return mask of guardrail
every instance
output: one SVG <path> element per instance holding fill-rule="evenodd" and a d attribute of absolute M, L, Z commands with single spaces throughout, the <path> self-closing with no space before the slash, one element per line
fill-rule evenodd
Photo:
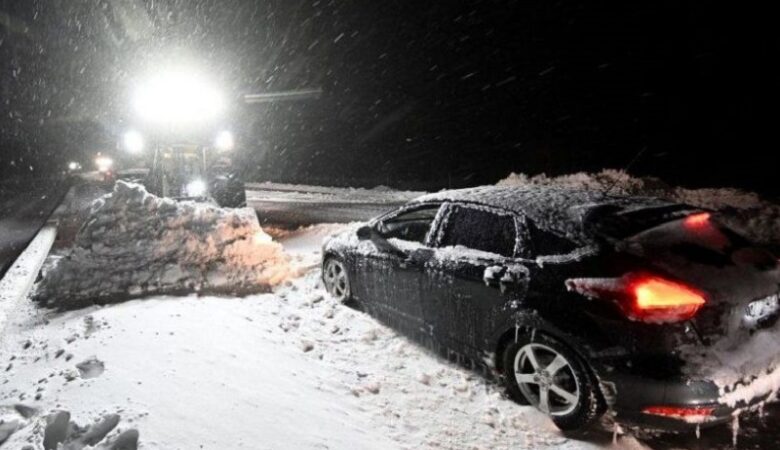
<path fill-rule="evenodd" d="M 255 209 L 261 222 L 286 225 L 306 225 L 316 223 L 344 223 L 367 220 L 396 208 L 425 193 L 416 191 L 398 191 L 386 189 L 340 188 L 334 187 L 270 183 L 245 183 L 247 205 Z"/>
<path fill-rule="evenodd" d="M 18 310 L 21 303 L 26 299 L 49 252 L 56 236 L 56 225 L 45 225 L 38 232 L 22 253 L 12 264 L 0 281 L 0 336 L 1 336 L 13 311 Z"/>

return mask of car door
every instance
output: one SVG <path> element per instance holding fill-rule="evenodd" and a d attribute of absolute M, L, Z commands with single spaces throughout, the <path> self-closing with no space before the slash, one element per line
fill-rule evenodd
<path fill-rule="evenodd" d="M 413 336 L 424 330 L 423 308 L 421 302 L 420 290 L 423 274 L 424 259 L 416 257 L 420 254 L 432 253 L 429 244 L 431 226 L 441 207 L 440 203 L 405 208 L 381 219 L 373 226 L 378 235 L 390 245 L 376 246 L 363 257 L 359 282 L 360 296 L 366 305 L 372 309 L 372 313 L 393 327 Z"/>
<path fill-rule="evenodd" d="M 426 265 L 426 281 L 421 291 L 424 297 L 426 324 L 434 337 L 457 346 L 465 345 L 477 349 L 484 348 L 493 331 L 513 309 L 518 308 L 527 290 L 529 271 L 522 259 L 516 257 L 530 254 L 527 230 L 522 216 L 503 210 L 468 204 L 448 204 L 443 207 L 441 224 L 433 237 L 435 248 L 433 256 Z"/>

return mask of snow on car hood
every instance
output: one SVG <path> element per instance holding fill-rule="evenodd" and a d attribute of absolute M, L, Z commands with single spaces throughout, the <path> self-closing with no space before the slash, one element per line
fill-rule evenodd
<path fill-rule="evenodd" d="M 93 203 L 88 217 L 76 236 L 74 244 L 60 257 L 51 258 L 32 298 L 46 306 L 64 309 L 79 307 L 95 302 L 102 303 L 155 294 L 178 294 L 190 292 L 256 292 L 266 290 L 288 278 L 293 272 L 284 249 L 262 230 L 252 209 L 225 209 L 209 204 L 160 198 L 148 193 L 141 185 L 118 181 L 112 193 L 100 198 Z"/>

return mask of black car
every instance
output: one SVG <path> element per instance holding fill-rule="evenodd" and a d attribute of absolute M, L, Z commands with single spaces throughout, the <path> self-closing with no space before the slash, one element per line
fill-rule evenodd
<path fill-rule="evenodd" d="M 323 279 L 330 294 L 340 300 L 355 302 L 374 316 L 416 340 L 470 366 L 488 368 L 504 380 L 510 396 L 521 404 L 531 404 L 548 415 L 563 430 L 583 430 L 610 409 L 620 423 L 667 430 L 711 425 L 731 420 L 734 412 L 762 401 L 772 394 L 771 383 L 761 383 L 762 372 L 748 374 L 735 385 L 725 386 L 707 353 L 725 347 L 738 349 L 756 332 L 773 327 L 777 320 L 780 273 L 776 258 L 724 226 L 709 211 L 652 198 L 614 196 L 583 190 L 546 187 L 483 187 L 426 195 L 363 226 L 330 239 L 323 248 Z"/>

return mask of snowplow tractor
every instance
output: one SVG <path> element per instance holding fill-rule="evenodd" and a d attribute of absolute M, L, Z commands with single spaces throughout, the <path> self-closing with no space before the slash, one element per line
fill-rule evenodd
<path fill-rule="evenodd" d="M 181 144 L 160 145 L 155 150 L 151 167 L 145 183 L 147 190 L 159 196 L 183 200 L 206 201 L 213 201 L 222 207 L 238 207 L 245 205 L 245 197 L 243 183 L 239 177 L 230 173 L 230 162 L 220 158 L 209 158 L 209 152 L 207 148 L 196 144 L 180 143 Z"/>

